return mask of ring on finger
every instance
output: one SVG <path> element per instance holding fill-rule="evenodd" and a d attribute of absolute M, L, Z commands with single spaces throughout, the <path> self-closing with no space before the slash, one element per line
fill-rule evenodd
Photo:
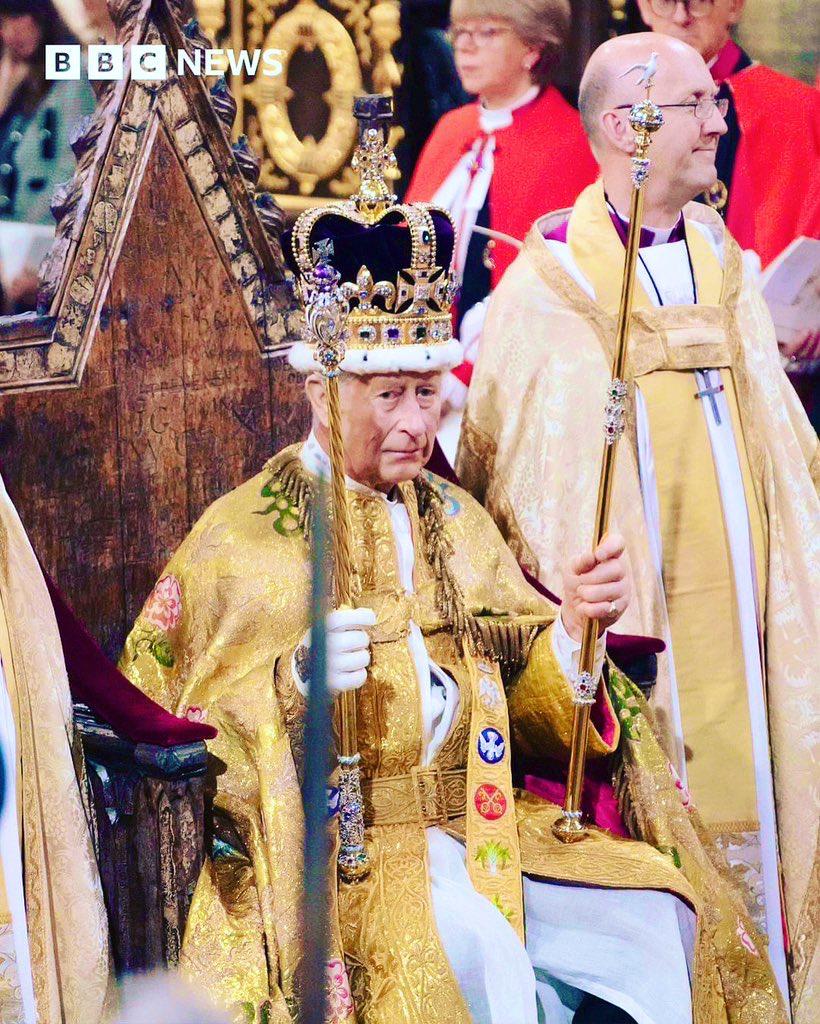
<path fill-rule="evenodd" d="M 608 612 L 608 617 L 613 618 L 618 615 L 618 610 L 617 605 L 615 601 L 611 601 L 609 605 Z"/>

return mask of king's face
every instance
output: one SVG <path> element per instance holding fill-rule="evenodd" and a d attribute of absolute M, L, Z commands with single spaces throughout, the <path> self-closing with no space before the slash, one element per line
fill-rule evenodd
<path fill-rule="evenodd" d="M 345 375 L 340 387 L 347 476 L 373 489 L 387 492 L 397 484 L 414 479 L 431 456 L 441 413 L 441 392 L 443 372 L 435 371 L 426 373 L 405 373 L 362 375 Z"/>

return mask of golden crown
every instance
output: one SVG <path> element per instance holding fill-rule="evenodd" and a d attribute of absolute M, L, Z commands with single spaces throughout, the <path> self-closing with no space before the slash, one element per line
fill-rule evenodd
<path fill-rule="evenodd" d="M 386 180 L 397 162 L 387 143 L 393 114 L 391 96 L 359 96 L 354 103 L 354 115 L 358 123 L 358 144 L 351 166 L 361 174 L 358 191 L 349 199 L 304 211 L 295 223 L 290 242 L 306 314 L 307 333 L 304 345 L 297 344 L 291 352 L 291 363 L 302 371 L 315 368 L 317 358 L 326 366 L 329 359 L 344 369 L 359 373 L 435 369 L 455 366 L 461 361 L 461 345 L 452 336 L 450 311 L 456 290 L 451 271 L 456 232 L 449 212 L 429 204 L 398 203 Z"/>

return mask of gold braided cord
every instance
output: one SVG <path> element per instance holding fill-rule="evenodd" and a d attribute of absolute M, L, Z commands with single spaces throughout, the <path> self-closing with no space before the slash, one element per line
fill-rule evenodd
<path fill-rule="evenodd" d="M 352 529 L 347 502 L 345 465 L 338 380 L 336 376 L 325 376 L 325 385 L 327 402 L 331 476 L 331 530 L 334 566 L 334 595 L 337 608 L 349 605 L 352 598 Z M 344 691 L 339 698 L 340 756 L 349 758 L 357 754 L 357 735 L 356 698 L 354 691 Z"/>
<path fill-rule="evenodd" d="M 436 484 L 421 475 L 414 482 L 422 532 L 423 555 L 434 572 L 436 581 L 436 606 L 442 617 L 475 652 L 489 656 L 489 651 L 497 656 L 510 645 L 517 646 L 510 637 L 500 641 L 492 626 L 468 612 L 463 592 L 448 563 L 454 551 L 446 530 L 443 500 Z M 269 461 L 266 468 L 271 472 L 269 483 L 277 481 L 292 504 L 305 539 L 309 540 L 315 507 L 316 494 L 308 473 L 297 454 L 297 446 L 291 446 Z M 335 555 L 337 533 L 335 528 L 336 492 L 332 491 L 334 521 L 333 530 L 335 572 L 346 572 L 348 600 L 355 598 L 356 582 L 355 568 L 352 564 L 352 532 L 345 495 L 344 513 L 347 542 L 347 567 L 339 570 Z M 518 642 L 524 651 L 528 649 L 538 630 L 526 630 Z M 519 657 L 504 659 L 519 664 L 522 654 L 519 650 Z M 329 403 L 329 419 L 333 415 L 330 411 L 332 399 Z M 334 594 L 341 592 L 334 585 Z"/>
<path fill-rule="evenodd" d="M 334 575 L 334 594 L 337 607 L 351 602 L 352 553 L 352 530 L 347 503 L 345 466 L 338 381 L 337 377 L 325 377 L 325 383 L 327 403 L 331 475 L 332 538 L 335 570 Z"/>
<path fill-rule="evenodd" d="M 487 647 L 475 617 L 467 611 L 463 590 L 451 571 L 449 560 L 453 553 L 452 543 L 446 532 L 443 500 L 436 486 L 422 475 L 413 480 L 418 503 L 419 517 L 424 543 L 424 553 L 433 571 L 436 582 L 436 604 L 439 612 L 446 621 L 451 624 L 454 631 L 467 645 L 470 650 L 484 656 L 488 655 Z"/>

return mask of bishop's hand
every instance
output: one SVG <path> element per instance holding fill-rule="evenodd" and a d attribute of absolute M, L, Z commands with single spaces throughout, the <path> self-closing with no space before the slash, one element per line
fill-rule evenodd
<path fill-rule="evenodd" d="M 371 609 L 366 607 L 338 609 L 328 614 L 326 620 L 327 670 L 327 686 L 333 696 L 343 692 L 361 687 L 367 679 L 367 669 L 370 663 L 370 637 L 367 630 L 376 623 L 376 613 Z M 309 631 L 296 651 L 294 657 L 293 673 L 300 690 L 306 695 L 309 688 L 309 655 L 310 635 Z"/>
<path fill-rule="evenodd" d="M 631 582 L 627 562 L 624 556 L 625 544 L 623 537 L 611 531 L 604 536 L 594 553 L 586 553 L 571 560 L 563 572 L 563 600 L 561 608 L 561 617 L 567 633 L 578 642 L 582 640 L 584 619 L 592 619 L 597 622 L 599 634 L 617 622 L 628 606 L 631 596 Z"/>

